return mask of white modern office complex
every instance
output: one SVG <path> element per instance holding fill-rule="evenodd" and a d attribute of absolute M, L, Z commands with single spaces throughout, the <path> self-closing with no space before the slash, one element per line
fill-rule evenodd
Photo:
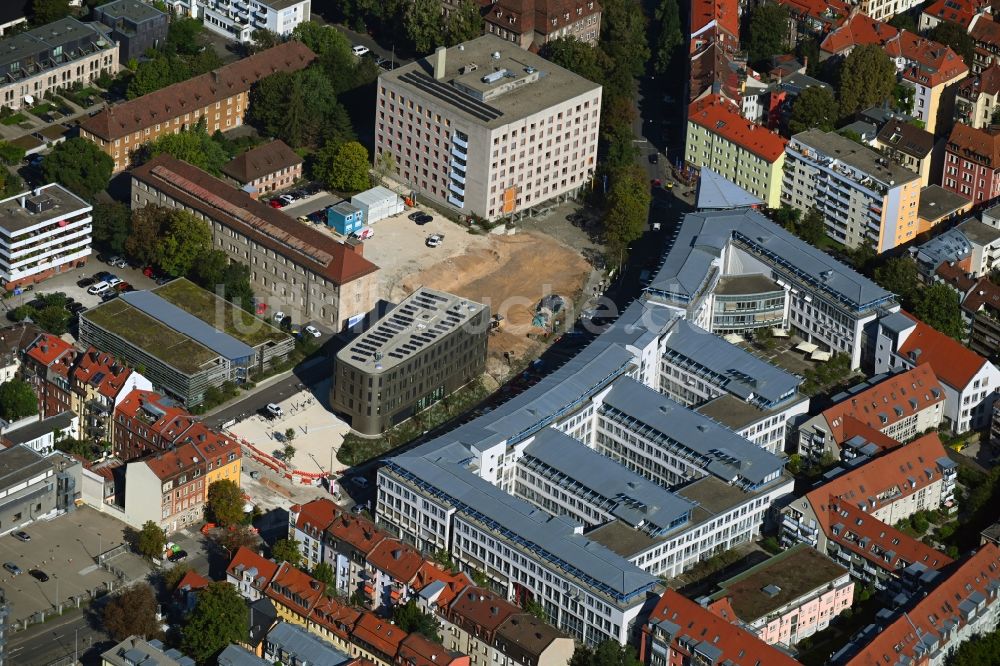
<path fill-rule="evenodd" d="M 288 36 L 298 24 L 310 20 L 311 0 L 166 0 L 167 5 L 175 15 L 202 19 L 206 27 L 216 33 L 238 42 L 251 42 L 253 30 L 266 29 L 281 36 Z"/>
<path fill-rule="evenodd" d="M 379 76 L 375 124 L 375 164 L 385 155 L 392 156 L 396 172 L 390 176 L 411 189 L 419 197 L 427 197 L 462 214 L 494 220 L 505 217 L 520 217 L 546 201 L 572 196 L 591 184 L 596 162 L 602 87 L 492 34 L 447 49 L 440 47 L 435 54 Z"/>
<path fill-rule="evenodd" d="M 894 295 L 822 251 L 805 243 L 769 220 L 757 210 L 743 209 L 695 212 L 686 216 L 660 270 L 646 290 L 650 301 L 679 312 L 690 322 L 705 330 L 713 330 L 716 292 L 724 277 L 757 275 L 775 283 L 783 292 L 781 328 L 793 331 L 806 340 L 826 347 L 829 352 L 849 354 L 852 369 L 861 365 L 863 333 L 867 327 L 873 328 L 877 318 L 900 309 Z"/>
<path fill-rule="evenodd" d="M 92 226 L 92 206 L 60 185 L 52 183 L 0 201 L 0 281 L 6 290 L 12 291 L 18 287 L 39 282 L 51 276 L 83 266 L 91 252 Z"/>

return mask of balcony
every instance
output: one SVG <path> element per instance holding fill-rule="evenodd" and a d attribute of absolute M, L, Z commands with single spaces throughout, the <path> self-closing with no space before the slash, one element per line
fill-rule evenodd
<path fill-rule="evenodd" d="M 456 171 L 452 170 L 449 175 L 451 180 L 456 181 L 464 186 L 466 180 L 464 174 Z"/>
<path fill-rule="evenodd" d="M 447 199 L 448 203 L 458 208 L 464 208 L 464 201 L 453 196 L 449 195 Z"/>
<path fill-rule="evenodd" d="M 453 144 L 451 148 L 451 154 L 455 157 L 463 161 L 467 160 L 467 154 L 465 151 L 466 147 L 463 147 L 456 144 Z"/>
<path fill-rule="evenodd" d="M 451 182 L 449 185 L 449 189 L 456 194 L 464 198 L 464 186 Z"/>
<path fill-rule="evenodd" d="M 468 150 L 468 141 L 467 137 L 463 139 L 457 133 L 452 136 L 452 140 L 454 144 L 460 147 L 464 150 Z"/>

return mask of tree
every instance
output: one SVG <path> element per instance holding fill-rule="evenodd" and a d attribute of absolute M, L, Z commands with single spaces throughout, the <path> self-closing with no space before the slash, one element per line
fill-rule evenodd
<path fill-rule="evenodd" d="M 483 34 L 483 18 L 479 3 L 471 0 L 460 0 L 458 7 L 452 10 L 448 16 L 446 33 L 447 37 L 446 42 L 449 47 L 475 38 Z"/>
<path fill-rule="evenodd" d="M 966 336 L 966 331 L 962 319 L 959 294 L 947 284 L 936 282 L 930 286 L 920 289 L 914 298 L 915 302 L 913 312 L 916 317 L 933 328 L 947 335 L 960 340 Z"/>
<path fill-rule="evenodd" d="M 379 184 L 384 185 L 388 177 L 396 175 L 397 171 L 397 165 L 394 155 L 388 151 L 383 151 L 378 154 L 375 163 L 375 171 Z"/>
<path fill-rule="evenodd" d="M 801 455 L 797 453 L 789 455 L 786 466 L 789 472 L 796 476 L 801 471 L 802 461 Z"/>
<path fill-rule="evenodd" d="M 228 478 L 214 482 L 209 486 L 207 508 L 213 522 L 225 527 L 240 523 L 244 516 L 244 504 L 243 493 L 238 484 Z"/>
<path fill-rule="evenodd" d="M 633 164 L 613 177 L 611 188 L 608 197 L 608 205 L 604 220 L 604 235 L 610 262 L 615 266 L 620 265 L 629 244 L 641 236 L 646 225 L 651 197 L 644 170 Z"/>
<path fill-rule="evenodd" d="M 974 67 L 975 42 L 970 34 L 958 24 L 950 21 L 941 21 L 927 32 L 927 38 L 950 47 L 963 59 L 970 70 Z"/>
<path fill-rule="evenodd" d="M 823 215 L 817 208 L 811 208 L 802 219 L 797 228 L 797 235 L 803 240 L 813 246 L 818 245 L 825 238 L 826 233 Z"/>
<path fill-rule="evenodd" d="M 633 84 L 633 79 L 642 75 L 650 53 L 647 41 L 646 17 L 639 0 L 607 0 L 603 3 L 601 48 L 607 54 L 610 66 L 609 73 L 616 80 L 619 87 Z"/>
<path fill-rule="evenodd" d="M 534 616 L 543 622 L 549 622 L 549 616 L 543 605 L 533 599 L 527 599 L 523 605 L 524 611 Z"/>
<path fill-rule="evenodd" d="M 393 621 L 403 631 L 409 633 L 418 633 L 435 642 L 441 642 L 441 638 L 438 632 L 439 624 L 434 614 L 427 613 L 418 608 L 415 602 L 412 598 L 407 603 L 396 606 L 393 610 Z"/>
<path fill-rule="evenodd" d="M 153 262 L 156 254 L 156 249 L 162 230 L 168 222 L 172 209 L 160 206 L 148 205 L 132 211 L 131 222 L 131 231 L 125 242 L 126 252 L 140 263 L 145 265 Z"/>
<path fill-rule="evenodd" d="M 249 634 L 249 608 L 237 588 L 224 581 L 213 582 L 198 593 L 195 608 L 188 617 L 182 631 L 182 644 L 183 652 L 200 663 L 206 663 L 229 644 L 247 642 Z"/>
<path fill-rule="evenodd" d="M 838 105 L 832 92 L 827 87 L 811 86 L 802 91 L 794 102 L 788 124 L 789 134 L 795 134 L 814 128 L 824 131 L 832 131 L 839 116 Z"/>
<path fill-rule="evenodd" d="M 589 80 L 603 85 L 605 81 L 605 72 L 608 66 L 607 57 L 601 49 L 593 47 L 572 37 L 561 37 L 546 43 L 539 52 L 544 58 Z"/>
<path fill-rule="evenodd" d="M 752 64 L 759 65 L 768 63 L 773 56 L 784 53 L 788 50 L 787 43 L 787 38 L 789 31 L 789 9 L 784 5 L 775 3 L 757 4 L 752 11 L 749 22 L 749 28 L 750 34 L 747 46 L 749 59 Z"/>
<path fill-rule="evenodd" d="M 620 644 L 616 641 L 608 640 L 601 643 L 595 648 L 582 645 L 577 646 L 569 662 L 569 666 L 641 666 L 641 662 L 637 659 L 634 648 Z"/>
<path fill-rule="evenodd" d="M 169 48 L 182 55 L 194 55 L 200 52 L 202 47 L 198 38 L 204 29 L 203 21 L 192 18 L 175 18 L 170 23 L 166 43 Z"/>
<path fill-rule="evenodd" d="M 271 549 L 271 555 L 274 560 L 278 562 L 287 562 L 293 566 L 298 566 L 302 560 L 302 556 L 299 547 L 299 542 L 293 539 L 285 538 L 275 542 Z"/>
<path fill-rule="evenodd" d="M 820 50 L 818 40 L 814 36 L 803 37 L 799 34 L 799 40 L 795 48 L 795 52 L 798 59 L 802 62 L 806 64 L 806 74 L 810 76 L 814 76 L 818 73 L 820 64 Z"/>
<path fill-rule="evenodd" d="M 91 200 L 96 193 L 104 189 L 109 183 L 114 165 L 113 159 L 101 150 L 93 143 L 84 138 L 76 137 L 67 140 L 55 146 L 43 162 L 42 169 L 46 182 L 58 182 L 86 200 Z"/>
<path fill-rule="evenodd" d="M 254 51 L 263 51 L 275 47 L 283 42 L 282 37 L 272 31 L 265 28 L 258 28 L 251 33 L 251 37 Z"/>
<path fill-rule="evenodd" d="M 290 442 L 286 442 L 283 447 L 282 452 L 282 457 L 286 462 L 291 461 L 294 457 L 296 449 Z"/>
<path fill-rule="evenodd" d="M 261 540 L 259 534 L 249 526 L 240 525 L 231 527 L 230 529 L 222 530 L 220 535 L 217 538 L 218 542 L 231 556 L 241 547 L 246 547 L 256 552 L 260 551 Z"/>
<path fill-rule="evenodd" d="M 206 223 L 185 210 L 177 209 L 172 211 L 162 229 L 162 234 L 155 244 L 153 253 L 156 263 L 166 272 L 175 276 L 184 276 L 190 272 L 197 258 L 210 249 L 212 240 L 211 231 Z"/>
<path fill-rule="evenodd" d="M 163 571 L 162 576 L 163 586 L 167 591 L 172 593 L 186 574 L 195 570 L 190 564 L 182 562 L 176 564 L 170 568 Z"/>
<path fill-rule="evenodd" d="M 114 641 L 120 641 L 132 635 L 142 636 L 149 640 L 162 637 L 161 621 L 157 618 L 158 604 L 154 590 L 149 584 L 140 582 L 122 589 L 105 605 L 102 615 L 104 628 Z"/>
<path fill-rule="evenodd" d="M 169 154 L 176 158 L 194 165 L 217 176 L 221 175 L 221 169 L 231 158 L 224 148 L 207 133 L 204 116 L 194 128 L 176 133 L 163 134 L 145 147 L 143 151 L 149 159 L 163 153 Z"/>
<path fill-rule="evenodd" d="M 652 69 L 658 76 L 667 74 L 675 53 L 683 41 L 678 0 L 661 0 L 654 13 L 655 27 L 654 26 L 653 59 Z"/>
<path fill-rule="evenodd" d="M 285 440 L 289 442 L 293 441 L 296 435 L 296 432 L 294 428 L 288 427 L 284 433 Z"/>
<path fill-rule="evenodd" d="M 315 65 L 295 73 L 278 72 L 258 82 L 251 90 L 251 100 L 248 119 L 262 134 L 281 139 L 293 147 L 316 146 L 326 143 L 353 140 L 354 134 L 349 117 L 337 98 L 337 92 L 325 70 L 319 66 Z"/>
<path fill-rule="evenodd" d="M 854 48 L 843 64 L 840 74 L 840 86 L 839 93 L 841 114 L 852 115 L 866 108 L 891 100 L 896 80 L 896 66 L 880 45 L 866 44 Z"/>
<path fill-rule="evenodd" d="M 412 0 L 406 12 L 405 33 L 411 42 L 415 51 L 419 54 L 428 54 L 438 45 L 442 43 L 441 24 L 441 16 L 442 12 L 440 3 L 435 0 Z"/>
<path fill-rule="evenodd" d="M 313 570 L 311 574 L 314 579 L 326 585 L 326 591 L 328 596 L 334 596 L 336 585 L 336 579 L 334 571 L 331 565 L 326 562 L 320 562 Z"/>
<path fill-rule="evenodd" d="M 37 26 L 43 25 L 54 22 L 67 16 L 71 13 L 69 0 L 33 0 L 31 4 L 31 9 L 32 23 Z"/>
<path fill-rule="evenodd" d="M 161 558 L 167 543 L 166 535 L 163 529 L 150 519 L 144 523 L 139 533 L 136 546 L 140 554 L 150 558 Z"/>
<path fill-rule="evenodd" d="M 17 164 L 23 160 L 26 153 L 25 149 L 14 145 L 6 141 L 0 141 L 0 162 L 6 165 L 10 165 Z"/>
<path fill-rule="evenodd" d="M 94 460 L 98 457 L 92 444 L 81 440 L 69 437 L 65 437 L 55 441 L 54 445 L 56 449 L 65 453 L 73 455 L 77 455 L 88 460 Z"/>
<path fill-rule="evenodd" d="M 916 33 L 918 29 L 917 22 L 911 14 L 907 12 L 895 14 L 889 22 L 890 25 L 901 31 L 906 30 L 910 32 Z"/>
<path fill-rule="evenodd" d="M 369 188 L 371 183 L 369 172 L 369 160 L 367 149 L 358 142 L 351 141 L 340 145 L 328 146 L 317 153 L 314 169 L 314 173 L 331 189 L 344 192 L 355 192 L 364 190 Z"/>
<path fill-rule="evenodd" d="M 774 221 L 788 231 L 795 232 L 801 217 L 801 210 L 794 208 L 787 204 L 782 203 L 779 208 L 771 211 L 771 214 Z"/>
<path fill-rule="evenodd" d="M 884 265 L 874 270 L 874 280 L 885 289 L 898 295 L 904 307 L 912 310 L 914 303 L 914 297 L 917 295 L 920 281 L 918 268 L 915 260 L 908 256 L 890 258 Z"/>
<path fill-rule="evenodd" d="M 131 215 L 127 206 L 119 202 L 107 203 L 100 202 L 95 205 L 92 214 L 93 240 L 116 254 L 121 254 L 125 252 L 125 244 L 131 229 Z"/>
<path fill-rule="evenodd" d="M 16 377 L 0 384 L 0 418 L 10 423 L 38 413 L 38 399 L 30 384 Z"/>

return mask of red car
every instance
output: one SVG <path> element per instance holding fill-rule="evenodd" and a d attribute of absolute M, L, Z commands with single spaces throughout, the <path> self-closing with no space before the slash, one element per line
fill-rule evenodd
<path fill-rule="evenodd" d="M 152 266 L 148 266 L 144 268 L 142 272 L 145 277 L 152 278 L 154 274 L 154 270 Z"/>
<path fill-rule="evenodd" d="M 269 201 L 269 205 L 273 208 L 279 209 L 284 207 L 285 204 L 279 199 L 276 198 Z"/>
<path fill-rule="evenodd" d="M 662 183 L 663 182 L 659 179 L 652 179 L 651 181 L 651 185 L 655 188 L 657 188 L 661 187 Z"/>

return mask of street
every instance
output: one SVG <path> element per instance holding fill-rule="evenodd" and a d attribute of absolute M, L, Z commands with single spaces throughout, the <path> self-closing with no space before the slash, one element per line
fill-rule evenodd
<path fill-rule="evenodd" d="M 100 652 L 110 647 L 110 638 L 100 630 L 93 628 L 84 610 L 73 610 L 60 617 L 31 627 L 25 631 L 9 634 L 5 655 L 7 663 L 28 666 L 46 666 L 55 662 L 70 664 L 75 654 L 85 664 L 100 664 Z"/>

